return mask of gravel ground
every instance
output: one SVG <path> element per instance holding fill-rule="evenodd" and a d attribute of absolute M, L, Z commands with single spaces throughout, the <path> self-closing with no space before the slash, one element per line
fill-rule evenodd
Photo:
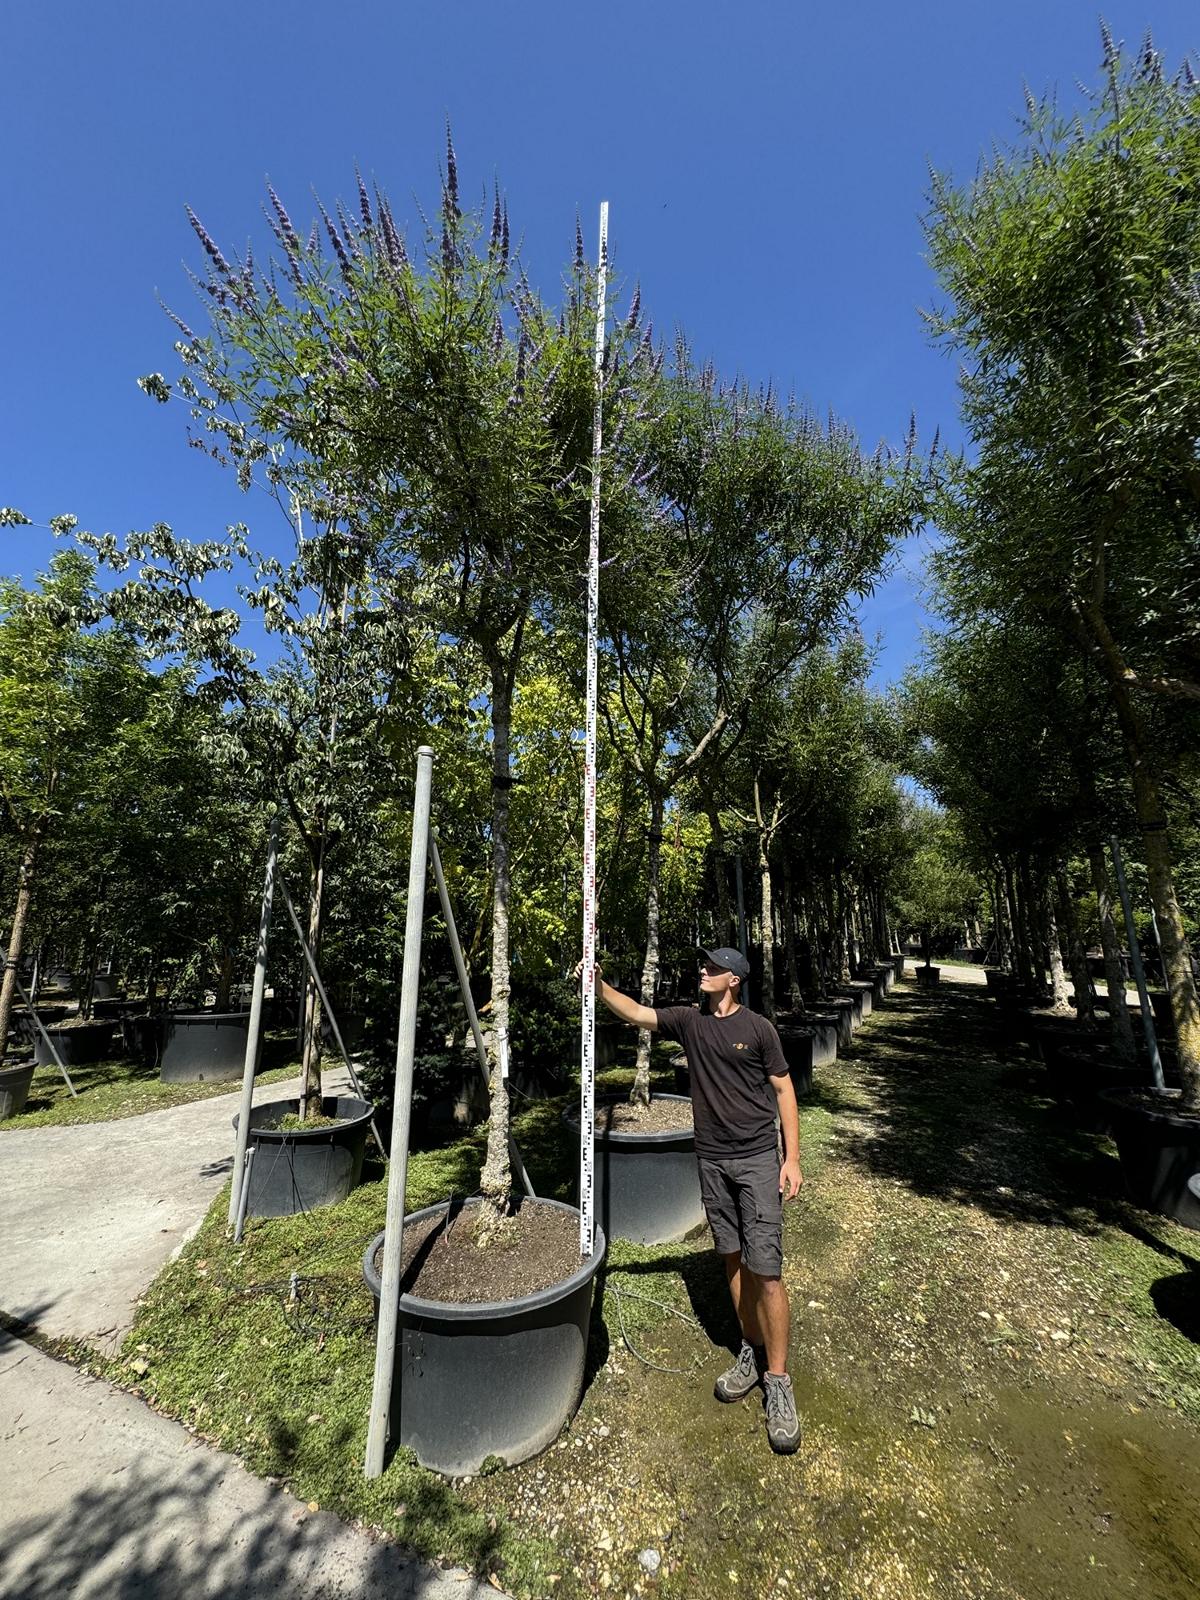
<path fill-rule="evenodd" d="M 707 1241 L 659 1249 L 608 1275 L 607 1296 L 633 1292 L 677 1306 L 697 1323 L 624 1299 L 635 1356 L 619 1336 L 603 1341 L 580 1416 L 554 1450 L 519 1469 L 460 1486 L 463 1494 L 558 1547 L 562 1565 L 551 1593 L 715 1597 L 740 1592 L 858 1600 L 934 1595 L 969 1600 L 1185 1599 L 1200 1586 L 1200 1237 L 1125 1206 L 1108 1141 L 1076 1132 L 1037 1091 L 1036 1067 L 1003 1051 L 987 997 L 949 970 L 939 992 L 902 986 L 859 1034 L 850 1057 L 819 1076 L 817 1104 L 804 1113 L 802 1136 L 812 1174 L 802 1202 L 788 1213 L 786 1278 L 794 1311 L 793 1372 L 806 1435 L 796 1458 L 775 1458 L 766 1446 L 759 1397 L 723 1408 L 710 1395 L 734 1333 Z"/>

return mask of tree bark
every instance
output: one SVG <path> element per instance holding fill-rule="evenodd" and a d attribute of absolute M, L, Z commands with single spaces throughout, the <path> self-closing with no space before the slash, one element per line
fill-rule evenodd
<path fill-rule="evenodd" d="M 714 801 L 706 796 L 705 809 L 710 825 L 714 872 L 721 936 L 737 945 L 736 916 L 732 903 L 725 862 L 725 835 L 720 821 L 719 810 Z"/>
<path fill-rule="evenodd" d="M 1075 1013 L 1080 1024 L 1089 1028 L 1094 1026 L 1094 990 L 1082 939 L 1068 872 L 1065 863 L 1058 863 L 1055 874 L 1061 924 L 1065 936 L 1075 994 Z"/>
<path fill-rule="evenodd" d="M 40 827 L 36 827 L 30 833 L 20 865 L 17 896 L 7 949 L 8 953 L 0 988 L 0 1064 L 4 1061 L 7 1049 L 20 958 L 22 954 L 25 934 L 32 897 L 36 863 L 40 841 Z"/>
<path fill-rule="evenodd" d="M 303 1118 L 320 1116 L 322 1097 L 320 1017 L 319 996 L 305 962 L 303 969 L 305 981 L 302 1030 L 301 1104 L 300 1113 Z M 325 876 L 324 838 L 321 834 L 316 857 L 312 864 L 310 901 L 306 939 L 314 961 L 319 964 L 323 919 L 323 895 Z"/>
<path fill-rule="evenodd" d="M 759 848 L 759 865 L 761 900 L 761 944 L 763 968 L 761 1002 L 761 1012 L 773 1022 L 776 1014 L 774 968 L 775 944 L 774 935 L 771 868 L 766 843 L 760 833 Z"/>
<path fill-rule="evenodd" d="M 1068 1014 L 1071 1009 L 1062 951 L 1054 910 L 1052 889 L 1048 880 L 1042 898 L 1044 910 L 1047 949 L 1051 983 L 1052 1008 L 1056 1013 Z"/>
<path fill-rule="evenodd" d="M 510 1104 L 507 1084 L 502 1075 L 501 1049 L 509 1034 L 511 989 L 509 907 L 511 889 L 509 842 L 511 775 L 511 727 L 513 692 L 524 622 L 519 622 L 507 662 L 495 646 L 486 653 L 491 680 L 492 766 L 492 921 L 490 1075 L 490 1118 L 486 1157 L 480 1182 L 482 1195 L 497 1219 L 509 1213 L 512 1197 L 512 1180 L 509 1147 Z"/>
<path fill-rule="evenodd" d="M 783 896 L 784 902 L 783 925 L 789 992 L 789 1004 L 792 1011 L 803 1015 L 805 1010 L 802 989 L 800 985 L 796 944 L 796 919 L 794 893 L 790 859 L 785 853 L 783 871 Z"/>
<path fill-rule="evenodd" d="M 655 785 L 652 789 L 647 854 L 647 939 L 641 983 L 641 1003 L 646 1006 L 653 1005 L 658 980 L 660 943 L 660 886 L 664 795 Z M 640 1029 L 638 1035 L 635 1077 L 630 1097 L 632 1103 L 646 1105 L 650 1104 L 650 1067 L 652 1036 L 650 1030 Z"/>
<path fill-rule="evenodd" d="M 1120 941 L 1112 912 L 1112 889 L 1102 844 L 1097 840 L 1089 843 L 1088 854 L 1090 872 L 1097 899 L 1100 937 L 1104 960 L 1108 994 L 1109 1025 L 1114 1052 L 1124 1064 L 1132 1066 L 1136 1060 L 1137 1048 L 1127 1002 Z"/>

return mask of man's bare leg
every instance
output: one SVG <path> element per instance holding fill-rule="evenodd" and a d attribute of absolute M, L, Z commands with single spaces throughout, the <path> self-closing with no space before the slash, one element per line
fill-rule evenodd
<path fill-rule="evenodd" d="M 723 1258 L 732 1301 L 745 1340 L 754 1347 L 762 1348 L 764 1341 L 758 1315 L 755 1275 L 743 1268 L 740 1252 L 724 1253 Z"/>
<path fill-rule="evenodd" d="M 761 1277 L 744 1268 L 741 1275 L 754 1281 L 756 1314 L 764 1336 L 768 1374 L 786 1376 L 790 1331 L 790 1308 L 787 1293 L 781 1279 L 776 1277 Z"/>

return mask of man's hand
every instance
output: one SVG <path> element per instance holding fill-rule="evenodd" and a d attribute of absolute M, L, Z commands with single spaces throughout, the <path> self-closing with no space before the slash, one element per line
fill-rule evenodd
<path fill-rule="evenodd" d="M 779 1189 L 785 1200 L 791 1200 L 798 1197 L 804 1181 L 798 1160 L 785 1160 L 780 1169 Z"/>
<path fill-rule="evenodd" d="M 593 966 L 592 987 L 598 990 L 603 977 L 603 970 L 598 963 Z M 574 969 L 573 978 L 583 986 L 584 976 L 584 964 L 581 959 Z"/>

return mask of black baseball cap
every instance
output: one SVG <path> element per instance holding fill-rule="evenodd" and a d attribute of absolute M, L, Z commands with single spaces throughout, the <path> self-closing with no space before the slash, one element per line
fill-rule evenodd
<path fill-rule="evenodd" d="M 699 948 L 697 953 L 713 964 L 734 974 L 744 980 L 749 976 L 750 968 L 748 960 L 740 951 L 729 947 L 721 947 L 714 949 Z"/>

